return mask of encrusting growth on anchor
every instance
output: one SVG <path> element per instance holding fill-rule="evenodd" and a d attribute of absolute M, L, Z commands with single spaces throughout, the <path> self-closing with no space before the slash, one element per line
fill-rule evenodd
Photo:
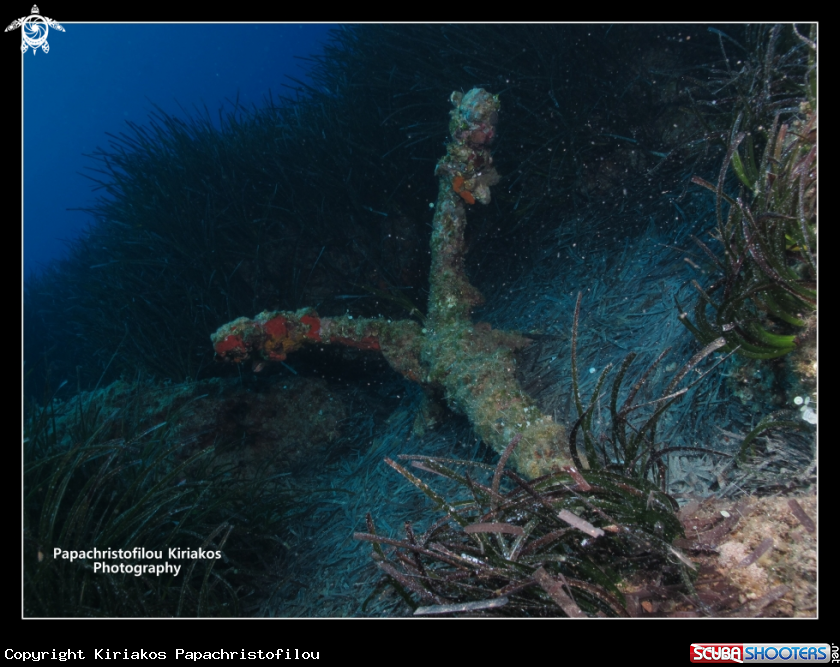
<path fill-rule="evenodd" d="M 263 312 L 252 320 L 242 317 L 220 327 L 211 337 L 218 358 L 239 363 L 255 354 L 266 360 L 281 361 L 305 344 L 335 344 L 381 352 L 390 365 L 403 376 L 443 395 L 449 407 L 469 417 L 476 433 L 500 455 L 517 434 L 522 437 L 511 458 L 518 472 L 531 478 L 571 465 L 565 428 L 542 413 L 516 380 L 514 352 L 531 342 L 517 332 L 494 329 L 488 324 L 471 322 L 472 309 L 483 301 L 481 294 L 469 281 L 464 270 L 466 205 L 491 202 L 490 188 L 499 180 L 489 148 L 495 135 L 499 108 L 498 98 L 482 89 L 473 89 L 465 94 L 453 92 L 449 142 L 446 155 L 437 163 L 436 172 L 440 182 L 430 245 L 431 254 L 430 295 L 424 327 L 411 320 L 394 321 L 376 318 L 322 318 L 313 310 Z"/>

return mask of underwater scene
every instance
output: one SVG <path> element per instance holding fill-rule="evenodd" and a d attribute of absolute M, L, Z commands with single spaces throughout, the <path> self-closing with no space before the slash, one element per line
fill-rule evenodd
<path fill-rule="evenodd" d="M 144 119 L 123 121 L 85 154 L 89 190 L 76 199 L 86 222 L 57 255 L 23 280 L 23 617 L 817 617 L 817 26 L 809 24 L 667 25 L 326 25 L 299 78 L 261 72 L 271 93 L 242 101 L 232 80 L 227 107 L 169 111 L 152 98 Z M 35 223 L 24 217 L 25 243 L 36 243 Z"/>

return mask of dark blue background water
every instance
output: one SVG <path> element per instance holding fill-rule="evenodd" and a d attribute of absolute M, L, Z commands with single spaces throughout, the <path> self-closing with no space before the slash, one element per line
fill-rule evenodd
<path fill-rule="evenodd" d="M 292 94 L 282 85 L 291 83 L 286 75 L 305 80 L 307 64 L 294 58 L 319 53 L 331 25 L 97 24 L 62 23 L 60 12 L 41 10 L 62 25 L 66 32 L 48 31 L 49 53 L 28 51 L 24 56 L 24 271 L 25 277 L 65 251 L 65 240 L 75 237 L 92 218 L 83 212 L 66 209 L 88 206 L 94 200 L 94 183 L 80 174 L 96 162 L 84 156 L 108 145 L 107 133 L 118 134 L 128 129 L 125 120 L 144 125 L 155 104 L 167 113 L 183 118 L 206 106 L 216 119 L 219 107 L 231 108 L 229 101 L 238 98 L 244 106 L 261 105 L 267 93 Z M 5 34 L 4 39 L 20 41 L 20 29 Z"/>

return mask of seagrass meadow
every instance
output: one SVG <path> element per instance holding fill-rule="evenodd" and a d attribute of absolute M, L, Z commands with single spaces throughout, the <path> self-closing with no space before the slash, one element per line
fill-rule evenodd
<path fill-rule="evenodd" d="M 90 175 L 102 195 L 87 209 L 92 223 L 64 259 L 24 284 L 24 614 L 28 616 L 502 616 L 541 617 L 812 616 L 816 614 L 817 234 L 817 26 L 787 25 L 365 25 L 338 29 L 311 64 L 310 80 L 258 106 L 179 119 L 158 111 L 143 125 L 131 124 L 92 155 Z M 216 549 L 223 559 L 189 561 L 180 577 L 101 575 L 88 560 L 70 563 L 52 556 L 55 549 Z"/>

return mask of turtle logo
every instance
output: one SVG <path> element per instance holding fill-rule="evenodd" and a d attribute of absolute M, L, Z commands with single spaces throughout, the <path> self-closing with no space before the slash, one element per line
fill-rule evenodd
<path fill-rule="evenodd" d="M 5 32 L 16 29 L 22 26 L 22 35 L 21 52 L 25 53 L 30 46 L 33 50 L 34 55 L 39 47 L 46 53 L 49 53 L 49 45 L 47 42 L 47 37 L 50 27 L 65 33 L 65 29 L 59 24 L 50 18 L 40 15 L 37 5 L 33 5 L 30 16 L 21 18 L 14 21 L 5 29 Z"/>

